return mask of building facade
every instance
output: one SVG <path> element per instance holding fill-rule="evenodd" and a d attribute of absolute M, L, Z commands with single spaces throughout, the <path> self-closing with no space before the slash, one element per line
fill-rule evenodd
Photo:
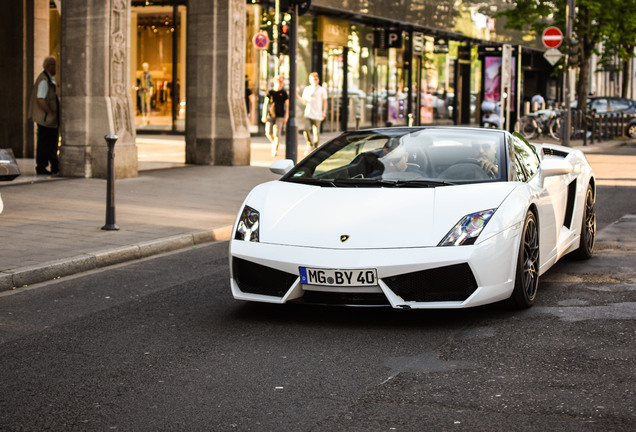
<path fill-rule="evenodd" d="M 34 128 L 25 111 L 34 78 L 40 73 L 42 60 L 49 54 L 58 57 L 58 77 L 62 113 L 60 159 L 63 176 L 106 177 L 107 156 L 105 134 L 119 135 L 115 149 L 116 177 L 137 176 L 136 134 L 154 132 L 185 134 L 187 164 L 245 165 L 250 163 L 250 135 L 262 133 L 260 109 L 274 74 L 284 75 L 288 87 L 290 75 L 295 73 L 296 93 L 302 92 L 310 72 L 317 71 L 330 96 L 324 131 L 337 131 L 374 126 L 439 123 L 480 124 L 480 102 L 502 97 L 500 74 L 503 44 L 513 46 L 511 104 L 514 118 L 524 110 L 524 103 L 537 93 L 554 102 L 561 102 L 562 81 L 544 57 L 540 42 L 504 28 L 505 23 L 484 15 L 472 3 L 452 0 L 315 0 L 297 19 L 297 54 L 295 64 L 290 64 L 285 32 L 293 24 L 285 0 L 29 0 L 6 3 L 0 29 L 5 42 L 0 49 L 10 61 L 0 71 L 0 86 L 9 103 L 0 108 L 0 136 L 2 147 L 11 147 L 17 157 L 34 157 Z M 256 116 L 247 117 L 246 85 L 254 94 Z M 303 106 L 297 103 L 296 114 L 300 120 Z"/>
<path fill-rule="evenodd" d="M 4 43 L 0 48 L 5 59 L 11 59 L 0 71 L 0 87 L 7 100 L 0 109 L 0 138 L 3 147 L 10 147 L 18 158 L 35 156 L 35 129 L 26 112 L 34 78 L 42 71 L 42 60 L 51 53 L 58 58 L 57 86 L 59 91 L 61 118 L 60 175 L 72 177 L 106 177 L 108 156 L 105 135 L 116 134 L 118 138 L 115 147 L 115 176 L 119 178 L 137 176 L 137 152 L 135 141 L 137 130 L 148 126 L 151 119 L 164 129 L 182 131 L 186 137 L 186 164 L 248 165 L 250 161 L 249 127 L 245 113 L 244 92 L 245 2 L 241 0 L 211 1 L 205 0 L 169 1 L 91 0 L 26 0 L 22 2 L 9 2 L 0 17 Z M 147 99 L 149 119 L 138 114 L 138 80 L 146 68 L 153 77 L 151 93 Z"/>

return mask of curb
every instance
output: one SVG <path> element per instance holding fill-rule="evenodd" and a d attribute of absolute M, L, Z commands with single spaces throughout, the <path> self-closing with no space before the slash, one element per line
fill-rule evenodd
<path fill-rule="evenodd" d="M 136 260 L 181 249 L 189 248 L 208 243 L 230 240 L 232 225 L 210 230 L 174 236 L 111 249 L 108 249 L 53 261 L 0 273 L 0 292 L 13 290 L 20 287 L 58 279 L 62 277 Z"/>

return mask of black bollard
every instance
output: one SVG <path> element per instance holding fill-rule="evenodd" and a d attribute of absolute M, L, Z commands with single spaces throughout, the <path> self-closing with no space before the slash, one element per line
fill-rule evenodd
<path fill-rule="evenodd" d="M 115 187 L 114 183 L 115 179 L 114 172 L 114 146 L 119 136 L 113 134 L 109 134 L 104 137 L 107 142 L 108 148 L 107 182 L 107 192 L 106 215 L 106 224 L 100 229 L 105 230 L 119 230 L 119 227 L 115 223 Z"/>

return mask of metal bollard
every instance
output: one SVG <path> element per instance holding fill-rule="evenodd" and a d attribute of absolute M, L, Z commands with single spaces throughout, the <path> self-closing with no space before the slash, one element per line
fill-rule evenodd
<path fill-rule="evenodd" d="M 107 183 L 106 221 L 106 224 L 100 229 L 105 230 L 119 230 L 119 227 L 115 223 L 115 187 L 114 183 L 115 179 L 114 172 L 114 146 L 119 136 L 113 134 L 109 134 L 104 137 L 107 143 L 108 147 Z"/>

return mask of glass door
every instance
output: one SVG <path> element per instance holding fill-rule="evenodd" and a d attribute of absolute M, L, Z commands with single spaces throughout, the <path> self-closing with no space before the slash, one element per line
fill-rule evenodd
<path fill-rule="evenodd" d="M 131 10 L 131 70 L 132 98 L 135 111 L 135 124 L 137 131 L 172 131 L 185 132 L 185 28 L 186 10 L 185 6 L 133 6 Z"/>

